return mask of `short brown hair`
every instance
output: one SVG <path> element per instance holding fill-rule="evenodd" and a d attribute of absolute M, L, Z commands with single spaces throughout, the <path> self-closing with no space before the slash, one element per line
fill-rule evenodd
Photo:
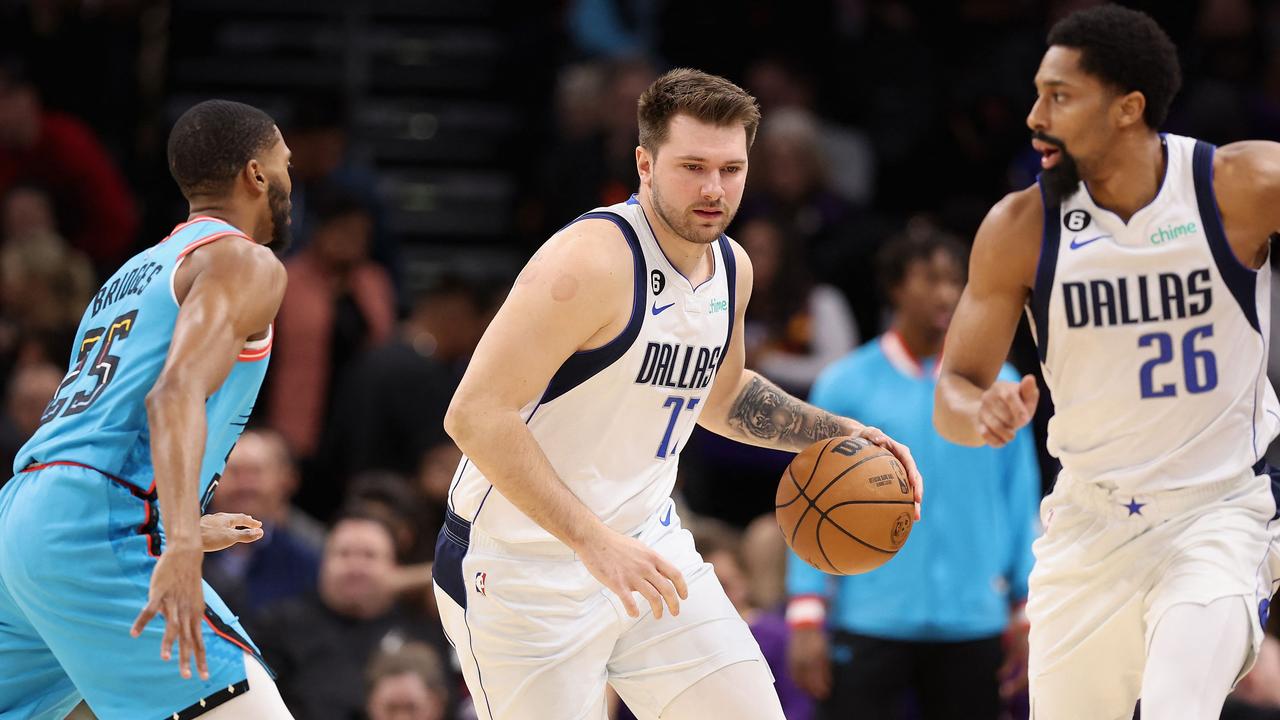
<path fill-rule="evenodd" d="M 653 82 L 639 98 L 638 105 L 639 144 L 652 154 L 667 140 L 671 119 L 678 114 L 686 114 L 700 121 L 721 126 L 741 124 L 746 132 L 747 148 L 752 147 L 761 115 L 756 98 L 723 77 L 688 68 L 677 68 L 666 73 Z"/>
<path fill-rule="evenodd" d="M 443 663 L 441 658 L 434 648 L 419 641 L 409 641 L 395 651 L 381 651 L 371 659 L 366 669 L 366 688 L 368 693 L 372 693 L 378 682 L 387 678 L 408 673 L 412 673 L 420 678 L 424 686 L 443 697 L 447 697 L 447 688 Z"/>

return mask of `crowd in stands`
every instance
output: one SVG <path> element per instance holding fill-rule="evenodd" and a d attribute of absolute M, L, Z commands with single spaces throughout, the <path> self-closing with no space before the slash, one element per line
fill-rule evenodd
<path fill-rule="evenodd" d="M 527 109 L 529 141 L 511 168 L 523 184 L 506 248 L 525 256 L 556 229 L 592 207 L 623 201 L 635 190 L 636 98 L 661 70 L 682 63 L 725 74 L 758 96 L 764 112 L 743 204 L 730 232 L 754 259 L 755 287 L 746 322 L 747 362 L 799 397 L 877 423 L 911 445 L 930 484 L 924 519 L 901 557 L 872 575 L 835 581 L 790 558 L 772 519 L 773 489 L 790 455 L 745 447 L 699 430 L 683 451 L 677 497 L 686 525 L 765 651 L 789 718 L 948 718 L 938 702 L 970 702 L 997 717 L 1026 717 L 1026 695 L 1018 680 L 1019 619 L 1039 498 L 1052 486 L 1056 466 L 1043 449 L 1049 402 L 1020 441 L 1001 451 L 959 449 L 929 435 L 929 412 L 942 335 L 964 282 L 967 247 L 982 213 L 1004 193 L 1034 181 L 1034 163 L 1024 124 L 1045 27 L 1077 2 L 995 3 L 967 0 L 935 13 L 932 4 L 890 0 L 802 4 L 766 1 L 689 3 L 565 0 L 541 23 L 550 68 L 541 106 Z M 400 239 L 388 230 L 373 168 L 353 164 L 346 150 L 350 109 L 329 98 L 299 92 L 281 129 L 293 151 L 293 246 L 286 258 L 290 284 L 276 323 L 271 366 L 250 427 L 230 457 L 211 510 L 252 514 L 264 523 L 263 539 L 207 556 L 204 573 L 255 638 L 295 716 L 309 720 L 443 720 L 476 716 L 435 614 L 429 564 L 459 452 L 441 428 L 451 394 L 510 279 L 456 268 L 412 284 Z M 148 133 L 164 135 L 138 106 L 117 114 L 102 107 L 111 91 L 126 99 L 153 97 L 154 78 L 117 72 L 146 51 L 134 33 L 158 2 L 91 3 L 30 1 L 0 12 L 0 454 L 10 462 L 61 381 L 82 309 L 114 267 L 186 217 L 146 154 Z M 1280 4 L 1215 1 L 1188 4 L 1194 11 L 1148 4 L 1184 50 L 1185 87 L 1167 129 L 1216 141 L 1280 137 Z M 1233 719 L 1280 717 L 1280 644 L 1272 636 L 1223 713 Z M 102 29 L 100 68 L 69 69 L 56 50 Z M 829 608 L 822 623 L 786 615 L 788 606 L 809 597 Z M 1007 371 L 1039 372 L 1024 330 Z M 787 53 L 773 40 L 790 31 L 811 38 Z M 872 596 L 893 612 L 877 615 L 865 607 Z"/>

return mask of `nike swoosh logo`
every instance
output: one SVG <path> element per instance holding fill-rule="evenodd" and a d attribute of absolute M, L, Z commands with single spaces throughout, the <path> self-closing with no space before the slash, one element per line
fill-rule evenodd
<path fill-rule="evenodd" d="M 672 508 L 669 506 L 665 517 L 660 520 L 660 523 L 664 526 L 669 526 L 671 521 Z"/>
<path fill-rule="evenodd" d="M 1099 240 L 1112 237 L 1111 235 L 1103 234 L 1081 241 L 1077 240 L 1074 236 L 1069 246 L 1073 250 L 1078 249 Z"/>
<path fill-rule="evenodd" d="M 658 315 L 669 308 L 676 304 L 673 302 L 663 306 L 656 306 L 656 300 L 651 308 L 652 315 Z"/>

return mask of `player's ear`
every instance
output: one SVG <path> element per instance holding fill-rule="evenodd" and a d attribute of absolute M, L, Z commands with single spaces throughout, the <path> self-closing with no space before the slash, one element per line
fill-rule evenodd
<path fill-rule="evenodd" d="M 251 190 L 257 193 L 266 193 L 268 185 L 265 172 L 260 162 L 256 159 L 250 159 L 246 164 L 242 172 L 243 178 Z"/>
<path fill-rule="evenodd" d="M 652 173 L 653 158 L 643 146 L 638 145 L 635 150 L 637 170 L 642 183 L 643 184 L 648 182 Z"/>
<path fill-rule="evenodd" d="M 1125 129 L 1137 123 L 1143 122 L 1146 102 L 1144 95 L 1138 91 L 1133 91 L 1120 96 L 1115 104 L 1118 126 Z"/>

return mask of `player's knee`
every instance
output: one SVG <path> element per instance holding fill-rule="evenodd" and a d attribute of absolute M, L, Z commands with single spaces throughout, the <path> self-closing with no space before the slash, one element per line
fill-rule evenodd
<path fill-rule="evenodd" d="M 705 676 L 676 697 L 661 713 L 660 720 L 705 720 L 709 717 L 731 717 L 746 720 L 786 720 L 768 666 L 761 660 L 734 663 Z"/>

